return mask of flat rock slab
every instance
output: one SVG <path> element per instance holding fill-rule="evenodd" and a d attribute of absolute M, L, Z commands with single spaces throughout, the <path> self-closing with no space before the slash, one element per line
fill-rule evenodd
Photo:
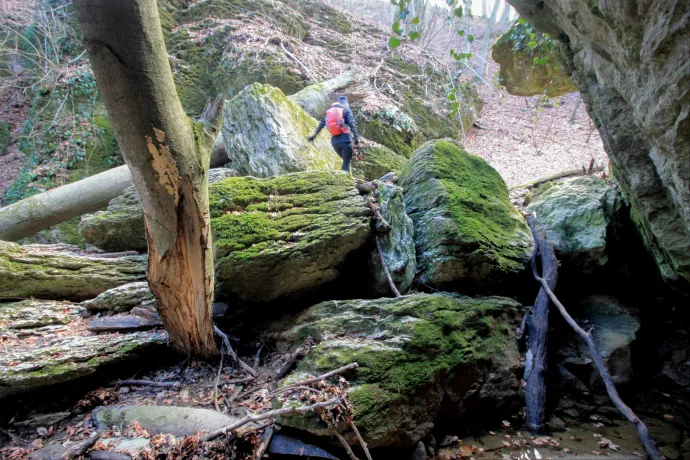
<path fill-rule="evenodd" d="M 125 315 L 121 316 L 114 316 L 98 318 L 89 322 L 86 329 L 93 332 L 118 332 L 152 329 L 151 328 L 162 326 L 162 322 L 158 319 L 132 315 Z"/>
<path fill-rule="evenodd" d="M 127 311 L 145 302 L 154 300 L 154 296 L 149 287 L 147 281 L 141 281 L 119 286 L 104 292 L 93 299 L 82 302 L 81 305 L 90 310 L 98 311 L 103 310 L 108 310 L 114 312 L 122 312 Z"/>
<path fill-rule="evenodd" d="M 162 433 L 178 436 L 188 436 L 201 431 L 212 431 L 230 425 L 240 419 L 211 410 L 187 407 L 142 405 L 143 406 L 110 406 L 97 408 L 92 414 L 101 431 L 110 429 L 114 426 L 127 427 L 132 421 L 136 421 L 153 436 Z"/>
<path fill-rule="evenodd" d="M 21 245 L 0 241 L 0 299 L 42 298 L 50 299 L 82 300 L 94 297 L 107 290 L 124 284 L 145 279 L 146 263 L 146 256 L 129 256 L 117 258 L 104 258 L 72 252 L 58 245 Z"/>
<path fill-rule="evenodd" d="M 126 334 L 105 334 L 97 335 L 85 332 L 65 337 L 43 337 L 31 343 L 22 343 L 8 347 L 7 352 L 0 354 L 0 399 L 11 395 L 30 391 L 40 387 L 74 380 L 92 374 L 102 367 L 138 357 L 165 346 L 167 336 L 164 332 L 154 331 L 145 331 Z"/>
<path fill-rule="evenodd" d="M 23 300 L 23 301 L 7 303 L 0 303 L 0 332 L 11 330 L 29 329 L 55 325 L 65 325 L 82 316 L 85 310 L 83 307 L 67 302 L 43 300 Z"/>

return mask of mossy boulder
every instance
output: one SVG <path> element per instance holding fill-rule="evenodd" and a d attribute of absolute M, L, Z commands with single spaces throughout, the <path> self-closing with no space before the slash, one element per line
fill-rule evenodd
<path fill-rule="evenodd" d="M 130 283 L 110 289 L 100 294 L 96 297 L 82 302 L 81 306 L 92 311 L 108 311 L 117 313 L 128 311 L 135 307 L 145 304 L 155 303 L 155 298 L 149 287 L 148 282 L 142 281 L 140 282 Z"/>
<path fill-rule="evenodd" d="M 553 245 L 558 257 L 580 270 L 590 271 L 597 267 L 606 266 L 621 222 L 622 197 L 616 186 L 607 180 L 587 176 L 548 187 L 540 187 L 527 197 L 531 201 L 525 211 L 529 213 L 537 212 L 536 227 L 538 231 L 543 232 Z"/>
<path fill-rule="evenodd" d="M 5 353 L 0 354 L 0 399 L 8 396 L 33 390 L 40 387 L 71 381 L 93 374 L 105 367 L 141 356 L 164 348 L 167 338 L 165 332 L 155 331 L 124 334 L 90 334 L 85 332 L 61 337 L 46 337 L 29 344 L 25 342 L 10 346 Z"/>
<path fill-rule="evenodd" d="M 67 302 L 44 300 L 46 301 L 28 299 L 17 302 L 0 303 L 0 333 L 8 330 L 29 329 L 55 325 L 62 325 L 67 324 L 81 316 L 84 312 L 84 308 L 74 304 Z"/>
<path fill-rule="evenodd" d="M 132 256 L 117 258 L 100 258 L 95 254 L 81 253 L 79 248 L 66 245 L 27 245 L 23 246 L 13 243 L 0 241 L 0 299 L 15 299 L 28 298 L 82 300 L 93 297 L 111 288 L 135 281 L 145 280 L 146 260 L 144 256 Z"/>
<path fill-rule="evenodd" d="M 351 166 L 352 172 L 355 177 L 369 181 L 378 179 L 390 172 L 400 171 L 407 161 L 407 158 L 394 152 L 386 147 L 371 141 L 362 140 L 360 144 L 361 150 L 364 157 L 360 160 L 353 159 Z"/>
<path fill-rule="evenodd" d="M 393 281 L 400 292 L 404 293 L 411 285 L 416 273 L 416 262 L 412 220 L 407 215 L 405 211 L 405 205 L 401 188 L 387 182 L 377 181 L 377 188 L 373 193 L 373 197 L 380 208 L 381 214 L 386 223 L 390 225 L 390 231 L 379 237 L 384 259 Z M 378 250 L 373 250 L 370 255 L 370 267 L 374 283 L 374 292 L 381 296 L 391 296 L 391 290 L 386 276 L 380 261 Z"/>
<path fill-rule="evenodd" d="M 366 109 L 356 110 L 356 121 L 359 134 L 387 147 L 408 159 L 416 148 L 424 142 L 425 138 L 414 120 L 407 114 L 394 105 L 374 110 Z"/>
<path fill-rule="evenodd" d="M 84 241 L 107 251 L 120 251 L 133 250 L 143 252 L 147 250 L 146 230 L 143 212 L 138 195 L 135 188 L 131 186 L 125 190 L 124 194 L 110 201 L 106 210 L 82 216 L 79 225 L 79 233 Z M 229 168 L 214 168 L 209 170 L 209 183 L 215 182 L 223 178 L 236 176 L 237 172 Z"/>
<path fill-rule="evenodd" d="M 418 149 L 400 173 L 398 184 L 403 187 L 407 213 L 413 219 L 419 281 L 427 285 L 434 285 L 452 289 L 470 290 L 484 288 L 500 291 L 524 273 L 529 262 L 533 245 L 529 230 L 518 210 L 510 202 L 506 185 L 498 173 L 481 158 L 471 155 L 450 142 L 439 140 L 428 142 Z"/>
<path fill-rule="evenodd" d="M 369 209 L 354 187 L 349 175 L 339 171 L 316 171 L 290 174 L 267 179 L 248 177 L 227 178 L 210 186 L 211 225 L 213 233 L 217 287 L 216 293 L 223 296 L 236 297 L 249 301 L 265 302 L 284 297 L 291 297 L 316 288 L 336 279 L 347 257 L 370 241 Z"/>
<path fill-rule="evenodd" d="M 580 90 L 570 80 L 565 71 L 565 67 L 558 56 L 560 49 L 546 34 L 537 31 L 529 24 L 524 24 L 517 22 L 497 40 L 492 49 L 492 57 L 500 66 L 499 78 L 510 94 L 521 96 L 545 95 L 549 97 L 555 97 Z"/>
<path fill-rule="evenodd" d="M 278 88 L 256 83 L 249 86 L 242 91 L 225 106 L 223 132 L 230 166 L 241 174 L 259 177 L 269 177 L 292 172 L 336 169 L 340 168 L 340 160 L 333 150 L 326 136 L 321 135 L 312 143 L 306 139 L 315 132 L 318 123 L 297 104 L 288 99 Z"/>
<path fill-rule="evenodd" d="M 299 344 L 309 335 L 318 343 L 283 384 L 312 375 L 323 373 L 354 362 L 358 363 L 358 369 L 345 376 L 351 385 L 349 393 L 354 409 L 354 421 L 369 447 L 409 448 L 433 430 L 434 426 L 457 421 L 465 416 L 475 422 L 482 417 L 496 417 L 520 404 L 518 398 L 521 367 L 517 345 L 512 332 L 518 317 L 519 304 L 507 298 L 472 298 L 441 293 L 411 295 L 393 299 L 330 301 L 313 306 L 290 320 L 288 327 L 272 334 L 281 346 Z M 328 429 L 315 416 L 281 416 L 280 424 L 328 436 Z M 352 433 L 347 433 L 348 440 L 357 443 Z"/>

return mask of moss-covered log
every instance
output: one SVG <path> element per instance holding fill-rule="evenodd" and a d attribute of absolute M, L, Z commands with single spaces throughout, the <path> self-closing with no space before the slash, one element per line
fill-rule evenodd
<path fill-rule="evenodd" d="M 350 70 L 338 76 L 329 80 L 313 85 L 309 86 L 290 96 L 288 98 L 299 105 L 310 115 L 318 120 L 324 116 L 326 111 L 332 103 L 337 101 L 335 94 L 337 91 L 357 82 L 357 77 L 358 73 L 354 70 Z"/>
<path fill-rule="evenodd" d="M 94 297 L 108 289 L 128 283 L 145 279 L 146 262 L 144 256 L 131 256 L 119 258 L 100 258 L 94 255 L 83 255 L 78 253 L 79 248 L 72 248 L 72 252 L 66 251 L 64 246 L 38 245 L 20 246 L 14 243 L 0 241 L 0 299 L 30 298 L 83 300 Z"/>
<path fill-rule="evenodd" d="M 122 166 L 86 178 L 76 182 L 35 195 L 8 206 L 0 210 L 0 240 L 15 241 L 32 235 L 40 231 L 75 217 L 104 208 L 110 200 L 122 194 L 126 188 L 132 184 L 132 179 L 127 166 Z"/>

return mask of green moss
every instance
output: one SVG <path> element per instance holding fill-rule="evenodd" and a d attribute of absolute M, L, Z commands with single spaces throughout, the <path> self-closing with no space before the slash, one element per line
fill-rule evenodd
<path fill-rule="evenodd" d="M 352 165 L 352 171 L 354 176 L 366 180 L 375 180 L 380 178 L 387 173 L 393 171 L 399 171 L 407 161 L 405 157 L 397 154 L 388 148 L 381 146 L 363 146 L 362 151 L 364 158 L 361 160 L 353 160 Z"/>
<path fill-rule="evenodd" d="M 3 155 L 5 152 L 10 140 L 10 130 L 11 126 L 9 122 L 0 121 L 0 155 Z"/>

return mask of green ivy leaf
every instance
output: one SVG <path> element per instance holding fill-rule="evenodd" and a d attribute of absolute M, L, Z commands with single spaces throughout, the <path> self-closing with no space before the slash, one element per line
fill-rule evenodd
<path fill-rule="evenodd" d="M 420 34 L 418 32 L 414 31 L 409 34 L 409 38 L 412 40 L 414 40 L 418 38 Z"/>
<path fill-rule="evenodd" d="M 414 17 L 410 22 L 411 24 L 415 24 L 415 25 L 420 23 L 420 20 L 418 16 Z"/>
<path fill-rule="evenodd" d="M 521 17 L 522 18 L 519 18 L 517 22 L 522 25 L 526 25 L 527 23 L 526 19 Z"/>
<path fill-rule="evenodd" d="M 465 35 L 465 31 L 463 30 L 459 30 L 458 33 L 458 35 L 462 37 L 463 36 Z"/>
<path fill-rule="evenodd" d="M 396 21 L 393 25 L 392 28 L 395 33 L 399 35 L 401 35 L 403 31 L 402 30 L 400 23 L 401 22 Z"/>
<path fill-rule="evenodd" d="M 463 14 L 463 9 L 461 6 L 454 8 L 454 15 L 459 18 L 462 18 Z"/>
<path fill-rule="evenodd" d="M 468 35 L 467 38 L 468 42 L 471 43 L 474 41 L 474 36 L 472 35 Z"/>
<path fill-rule="evenodd" d="M 400 46 L 401 42 L 398 38 L 394 37 L 390 37 L 389 41 L 388 43 L 391 49 L 392 50 L 393 50 Z"/>

